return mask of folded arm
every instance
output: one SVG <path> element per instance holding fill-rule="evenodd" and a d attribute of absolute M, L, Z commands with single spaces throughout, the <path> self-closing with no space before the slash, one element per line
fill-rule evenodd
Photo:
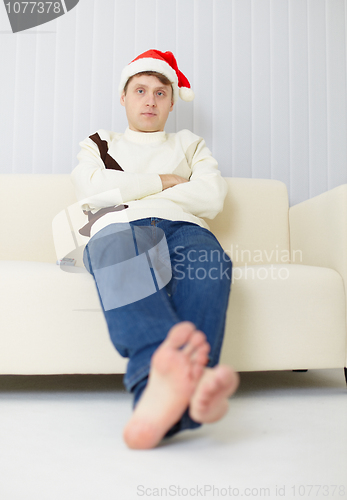
<path fill-rule="evenodd" d="M 72 178 L 76 191 L 77 196 L 80 202 L 88 198 L 88 204 L 91 208 L 95 207 L 102 208 L 142 198 L 162 191 L 163 186 L 159 175 L 155 173 L 151 174 L 132 173 L 110 169 L 106 169 L 100 157 L 99 151 L 97 145 L 89 138 L 80 143 L 81 150 L 77 157 L 79 161 L 78 166 L 72 171 Z"/>
<path fill-rule="evenodd" d="M 193 155 L 190 166 L 192 173 L 188 182 L 179 182 L 170 189 L 164 190 L 161 193 L 153 195 L 153 198 L 159 198 L 168 199 L 179 205 L 184 211 L 200 217 L 212 219 L 222 210 L 227 190 L 227 185 L 218 168 L 218 163 L 212 156 L 204 141 L 200 140 Z"/>
<path fill-rule="evenodd" d="M 187 138 L 190 149 L 187 160 L 191 173 L 189 180 L 181 176 L 173 174 L 145 173 L 131 173 L 118 170 L 106 169 L 99 153 L 97 145 L 89 138 L 80 143 L 81 150 L 78 155 L 79 165 L 72 171 L 72 180 L 75 186 L 77 197 L 83 209 L 99 209 L 144 198 L 151 199 L 165 199 L 174 202 L 184 211 L 200 217 L 213 219 L 222 209 L 227 188 L 226 183 L 219 172 L 217 163 L 206 146 L 203 140 L 193 134 Z M 193 144 L 191 138 L 196 139 Z"/>

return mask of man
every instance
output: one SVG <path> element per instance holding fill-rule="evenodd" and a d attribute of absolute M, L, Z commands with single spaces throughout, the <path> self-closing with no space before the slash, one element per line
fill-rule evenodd
<path fill-rule="evenodd" d="M 162 439 L 183 430 L 198 427 L 203 423 L 215 422 L 224 416 L 228 407 L 228 398 L 237 388 L 238 376 L 230 367 L 218 365 L 223 336 L 231 279 L 231 262 L 202 218 L 213 218 L 221 211 L 226 193 L 226 185 L 203 139 L 187 130 L 167 135 L 164 130 L 167 119 L 179 95 L 186 102 L 194 97 L 187 78 L 182 74 L 172 53 L 150 50 L 137 57 L 123 70 L 119 87 L 121 103 L 125 108 L 129 125 L 124 134 L 101 130 L 80 143 L 79 164 L 71 174 L 82 208 L 89 214 L 89 222 L 80 232 L 91 237 L 84 252 L 85 266 L 94 277 L 112 341 L 118 352 L 129 360 L 124 382 L 127 389 L 134 394 L 134 412 L 123 433 L 125 441 L 129 447 L 139 449 L 154 448 Z M 156 287 L 150 292 L 148 276 L 152 276 Z M 165 257 L 169 258 L 170 280 L 166 279 L 168 267 Z M 161 247 L 155 257 L 152 249 Z"/>

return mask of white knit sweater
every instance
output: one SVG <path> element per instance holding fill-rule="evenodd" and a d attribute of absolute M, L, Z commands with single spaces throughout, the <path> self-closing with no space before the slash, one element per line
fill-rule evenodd
<path fill-rule="evenodd" d="M 81 150 L 78 156 L 79 163 L 72 173 L 72 180 L 82 209 L 94 212 L 100 209 L 124 203 L 128 205 L 127 209 L 117 212 L 108 213 L 95 222 L 92 228 L 91 236 L 107 225 L 116 222 L 125 222 L 150 217 L 187 221 L 209 228 L 203 218 L 213 219 L 222 209 L 226 192 L 226 183 L 219 172 L 217 162 L 212 156 L 203 139 L 187 130 L 171 134 L 163 132 L 145 133 L 132 131 L 128 127 L 124 134 L 102 130 L 98 131 L 100 138 L 108 143 L 108 154 L 117 161 L 123 170 L 106 169 L 100 156 L 98 147 L 89 137 L 80 143 Z M 190 181 L 163 190 L 159 174 L 176 174 Z"/>

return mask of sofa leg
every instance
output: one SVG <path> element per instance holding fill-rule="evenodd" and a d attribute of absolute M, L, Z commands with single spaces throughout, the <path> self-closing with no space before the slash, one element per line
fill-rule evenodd
<path fill-rule="evenodd" d="M 347 385 L 347 368 L 345 367 L 344 366 L 344 371 L 346 383 Z"/>
<path fill-rule="evenodd" d="M 309 370 L 307 369 L 296 369 L 291 371 L 295 372 L 306 372 Z"/>

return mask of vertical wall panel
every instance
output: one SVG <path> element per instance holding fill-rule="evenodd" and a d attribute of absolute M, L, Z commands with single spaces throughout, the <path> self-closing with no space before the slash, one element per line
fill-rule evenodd
<path fill-rule="evenodd" d="M 332 0 L 327 3 L 327 39 L 328 93 L 328 179 L 329 187 L 333 187 L 347 181 L 347 160 L 346 143 L 347 133 L 346 82 L 346 36 L 345 13 L 345 4 L 343 0 Z"/>
<path fill-rule="evenodd" d="M 252 177 L 260 177 L 271 178 L 271 81 L 270 36 L 270 0 L 253 0 L 252 3 Z"/>
<path fill-rule="evenodd" d="M 232 102 L 232 84 L 233 80 L 231 60 L 232 56 L 232 2 L 225 0 L 221 2 L 218 1 L 214 3 L 214 24 L 213 28 L 214 36 L 214 51 L 213 58 L 214 64 L 213 71 L 214 81 L 213 104 L 213 153 L 217 156 L 220 169 L 223 175 L 227 176 L 232 164 L 232 139 L 233 135 L 232 120 L 233 113 Z"/>
<path fill-rule="evenodd" d="M 88 0 L 88 9 L 83 10 L 80 2 L 76 8 L 76 39 L 74 63 L 75 64 L 74 77 L 74 109 L 73 146 L 73 165 L 77 164 L 76 156 L 79 150 L 79 142 L 91 134 L 92 88 L 93 60 L 94 18 L 94 0 Z"/>
<path fill-rule="evenodd" d="M 176 45 L 176 9 L 177 7 L 173 1 L 171 3 L 171 10 L 167 8 L 168 4 L 164 1 L 160 0 L 156 0 L 156 6 L 155 10 L 156 20 L 156 33 L 155 48 L 161 47 L 162 51 L 170 50 L 175 53 Z M 185 4 L 190 3 L 186 1 Z"/>
<path fill-rule="evenodd" d="M 175 2 L 172 3 L 172 12 L 170 13 L 167 8 L 162 7 L 166 4 L 160 0 L 156 0 L 156 18 L 157 22 L 156 29 L 156 39 L 155 48 L 164 51 L 171 51 L 175 54 L 177 54 L 176 45 L 176 34 L 177 28 L 176 23 L 177 19 L 176 15 Z M 174 108 L 170 113 L 166 126 L 166 130 L 168 133 L 176 131 L 177 113 L 177 106 L 174 106 Z"/>
<path fill-rule="evenodd" d="M 194 91 L 195 91 L 194 66 L 194 2 L 193 0 L 176 0 L 176 50 L 175 54 L 177 58 L 180 68 L 187 77 Z M 194 102 L 187 103 L 180 100 L 176 105 L 176 125 L 175 130 L 180 130 L 186 128 L 192 130 L 194 129 Z M 173 3 L 171 2 L 172 8 Z"/>
<path fill-rule="evenodd" d="M 309 61 L 308 65 L 309 73 L 309 144 L 309 193 L 310 197 L 320 193 L 328 189 L 327 154 L 327 75 L 326 48 L 326 29 L 325 0 L 309 0 L 308 5 L 308 39 Z"/>
<path fill-rule="evenodd" d="M 35 106 L 35 85 L 36 63 L 36 49 L 38 37 L 21 35 L 18 39 L 16 57 L 15 82 L 15 101 L 13 113 L 14 115 L 13 160 L 14 166 L 13 171 L 17 173 L 33 172 L 33 153 L 34 127 L 33 129 Z"/>
<path fill-rule="evenodd" d="M 69 14 L 58 18 L 57 21 L 56 46 L 55 59 L 56 64 L 55 69 L 55 99 L 54 103 L 55 109 L 53 125 L 53 156 L 52 173 L 68 172 L 71 168 L 72 160 L 75 149 L 73 144 L 74 102 L 74 95 L 75 55 L 75 37 L 68 37 L 64 36 L 64 30 L 72 33 L 76 33 L 76 11 L 72 10 Z M 62 23 L 65 29 L 60 28 Z"/>
<path fill-rule="evenodd" d="M 92 85 L 92 90 L 91 129 L 96 130 L 102 128 L 111 129 L 112 123 L 113 80 L 113 64 L 112 66 L 113 52 L 114 18 L 114 5 L 108 5 L 106 16 L 105 9 L 104 0 L 94 0 L 94 25 L 93 29 L 96 36 L 93 37 L 93 62 Z"/>
<path fill-rule="evenodd" d="M 289 33 L 290 61 L 290 72 L 289 76 L 290 88 L 290 187 L 296 187 L 295 192 L 291 189 L 291 202 L 296 203 L 301 199 L 305 199 L 309 197 L 309 144 L 308 121 L 308 39 L 307 0 L 291 0 L 289 3 L 289 17 L 290 29 Z"/>
<path fill-rule="evenodd" d="M 34 112 L 33 129 L 33 160 L 32 173 L 51 173 L 52 156 L 53 146 L 53 128 L 46 125 L 52 122 L 54 116 L 55 66 L 55 61 L 50 55 L 56 51 L 56 40 L 55 35 L 47 33 L 37 37 L 35 78 Z"/>
<path fill-rule="evenodd" d="M 252 177 L 252 81 L 251 77 L 252 61 L 252 39 L 251 35 L 252 19 L 252 4 L 251 0 L 233 0 L 233 6 L 232 29 L 232 72 L 233 76 L 232 87 L 232 106 L 233 110 L 232 119 L 233 136 L 232 141 L 232 167 L 231 172 L 233 176 L 240 177 Z"/>
<path fill-rule="evenodd" d="M 289 92 L 289 13 L 288 0 L 272 0 L 270 7 L 271 13 L 270 26 L 271 48 L 271 164 L 272 178 L 277 179 L 283 182 L 288 186 L 290 185 L 290 115 Z"/>
<path fill-rule="evenodd" d="M 194 25 L 194 82 L 196 95 L 194 105 L 194 129 L 196 133 L 204 138 L 209 148 L 212 148 L 212 128 L 213 106 L 213 77 L 212 73 L 213 63 L 213 3 L 209 0 L 195 0 Z"/>
<path fill-rule="evenodd" d="M 173 51 L 177 57 L 180 69 L 187 75 L 197 96 L 191 104 L 179 101 L 170 115 L 166 130 L 170 132 L 187 128 L 204 137 L 218 160 L 223 174 L 244 177 L 274 178 L 284 181 L 288 187 L 292 204 L 347 182 L 347 127 L 346 52 L 347 0 L 80 0 L 77 6 L 65 15 L 47 24 L 16 34 L 11 32 L 4 5 L 0 7 L 0 102 L 2 118 L 0 125 L 0 172 L 51 173 L 68 173 L 75 166 L 79 142 L 98 128 L 108 128 L 122 132 L 127 125 L 125 110 L 119 103 L 118 87 L 121 70 L 139 53 L 150 48 Z"/>
<path fill-rule="evenodd" d="M 127 125 L 126 116 L 124 108 L 120 105 L 118 88 L 120 79 L 120 70 L 124 67 L 137 55 L 135 48 L 135 36 L 134 36 L 137 17 L 136 14 L 136 0 L 129 0 L 125 2 L 122 0 L 115 0 L 114 28 L 113 47 L 113 54 L 111 64 L 113 68 L 112 89 L 112 130 L 117 130 L 124 131 Z"/>
<path fill-rule="evenodd" d="M 151 48 L 155 48 L 156 44 L 156 33 L 157 17 L 156 0 L 136 0 L 136 10 L 135 14 L 136 18 L 135 31 L 135 49 L 136 55 Z"/>
<path fill-rule="evenodd" d="M 16 62 L 18 38 L 9 33 L 4 31 L 0 36 L 0 66 L 3 73 L 0 78 L 0 108 L 2 116 L 6 116 L 6 119 L 0 119 L 0 173 L 6 173 L 8 174 L 13 172 L 14 160 L 13 155 L 14 151 L 14 135 L 15 117 L 14 113 L 17 95 L 16 92 Z M 2 27 L 9 28 L 4 21 L 0 25 Z M 25 167 L 28 168 L 27 162 Z"/>

